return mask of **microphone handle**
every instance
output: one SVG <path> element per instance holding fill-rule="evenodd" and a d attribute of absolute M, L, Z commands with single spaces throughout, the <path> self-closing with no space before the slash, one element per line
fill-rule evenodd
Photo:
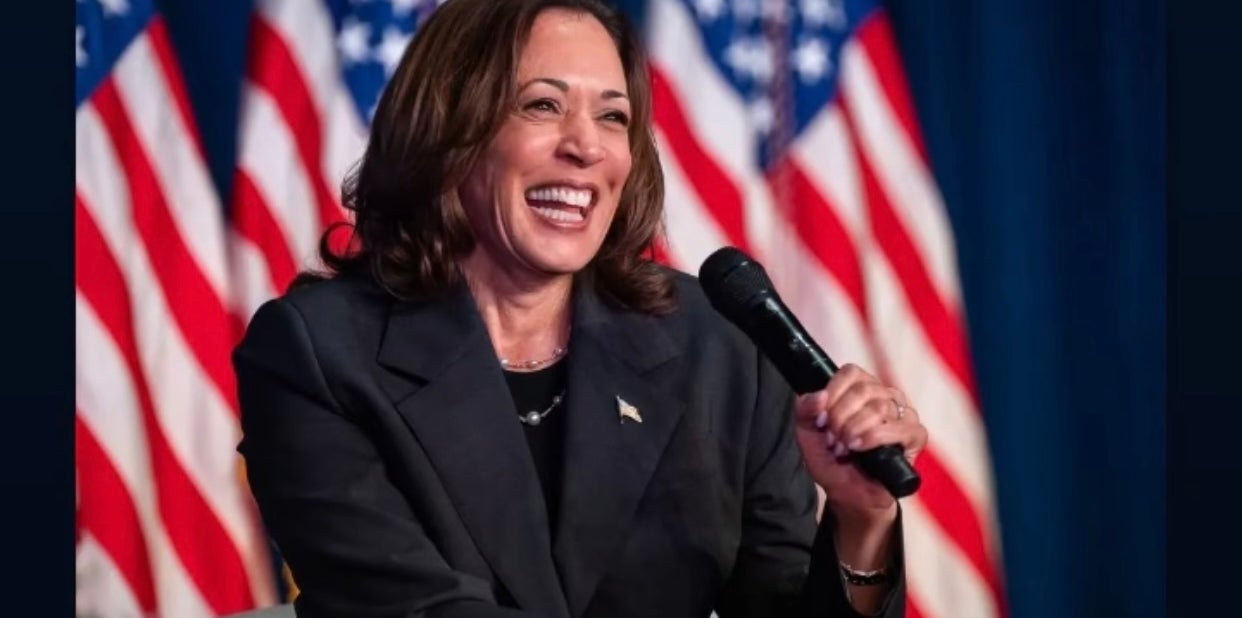
<path fill-rule="evenodd" d="M 761 307 L 755 307 L 748 313 L 753 325 L 748 331 L 759 335 L 754 338 L 758 346 L 789 383 L 795 392 L 802 394 L 823 389 L 839 368 L 809 336 L 793 314 L 773 295 L 765 295 Z M 855 452 L 849 456 L 865 474 L 878 481 L 897 499 L 915 493 L 921 484 L 921 479 L 898 445 L 884 445 L 867 451 Z"/>

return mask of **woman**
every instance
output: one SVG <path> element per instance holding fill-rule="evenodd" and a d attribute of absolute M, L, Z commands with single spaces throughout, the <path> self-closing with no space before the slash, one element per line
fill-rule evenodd
<path fill-rule="evenodd" d="M 345 252 L 323 251 L 332 276 L 308 279 L 257 312 L 236 355 L 248 476 L 265 522 L 302 591 L 296 603 L 301 616 L 688 617 L 901 615 L 904 605 L 899 511 L 891 496 L 848 463 L 847 452 L 900 443 L 912 459 L 925 445 L 926 433 L 902 393 L 847 365 L 821 392 L 797 398 L 745 337 L 713 312 L 693 279 L 647 261 L 662 218 L 662 180 L 651 132 L 647 77 L 636 39 L 615 14 L 593 0 L 453 0 L 437 10 L 417 35 L 380 100 L 367 153 L 343 192 L 356 217 L 353 241 Z M 813 478 L 826 491 L 827 507 L 817 528 Z"/>

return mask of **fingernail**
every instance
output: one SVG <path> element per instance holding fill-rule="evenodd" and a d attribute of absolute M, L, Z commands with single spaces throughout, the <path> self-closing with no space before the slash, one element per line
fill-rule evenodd
<path fill-rule="evenodd" d="M 828 418 L 826 411 L 821 411 L 817 416 L 815 420 L 815 425 L 817 429 L 822 429 L 827 426 Z"/>
<path fill-rule="evenodd" d="M 834 454 L 838 457 L 844 457 L 849 451 L 844 442 L 837 442 L 834 449 Z"/>
<path fill-rule="evenodd" d="M 861 437 L 854 439 L 850 441 L 848 446 L 850 450 L 857 450 L 861 447 L 863 442 Z"/>
<path fill-rule="evenodd" d="M 836 444 L 837 440 L 835 435 L 831 431 L 827 431 L 825 435 L 825 439 L 827 446 L 831 448 Z"/>

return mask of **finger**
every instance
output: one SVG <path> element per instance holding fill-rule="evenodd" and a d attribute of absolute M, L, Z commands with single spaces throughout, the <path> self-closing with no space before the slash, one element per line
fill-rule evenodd
<path fill-rule="evenodd" d="M 893 400 L 896 403 L 906 407 L 908 411 L 911 405 L 904 392 L 897 388 L 893 387 L 888 387 L 890 392 L 890 396 Z"/>
<path fill-rule="evenodd" d="M 812 429 L 823 431 L 827 423 L 827 416 L 825 411 L 827 407 L 827 396 L 824 390 L 798 396 L 795 402 L 795 420 L 799 427 L 806 429 Z"/>
<path fill-rule="evenodd" d="M 870 400 L 886 400 L 889 396 L 889 389 L 877 381 L 869 381 L 855 383 L 833 403 L 827 409 L 829 430 L 840 436 L 848 419 L 864 407 Z"/>
<path fill-rule="evenodd" d="M 857 450 L 861 443 L 861 436 L 868 431 L 878 426 L 891 421 L 894 417 L 896 404 L 892 400 L 872 399 L 865 403 L 859 411 L 848 418 L 837 435 L 841 442 L 851 450 Z"/>
<path fill-rule="evenodd" d="M 829 442 L 834 442 L 833 452 L 838 458 L 846 456 L 849 451 L 848 444 L 860 431 L 859 427 L 865 428 L 873 423 L 883 422 L 882 416 L 876 414 L 879 408 L 868 411 L 868 406 L 877 406 L 888 390 L 877 382 L 859 382 L 849 389 L 827 413 Z M 847 435 L 851 423 L 862 423 L 863 425 L 855 425 L 854 433 Z"/>
<path fill-rule="evenodd" d="M 899 445 L 911 461 L 926 447 L 928 435 L 926 428 L 922 425 L 907 423 L 881 423 L 863 432 L 858 436 L 856 444 L 858 448 L 850 447 L 851 451 L 867 451 L 884 445 Z"/>
<path fill-rule="evenodd" d="M 828 401 L 826 407 L 834 405 L 839 398 L 855 384 L 861 382 L 878 382 L 875 378 L 856 365 L 847 363 L 840 368 L 825 387 Z"/>
<path fill-rule="evenodd" d="M 916 424 L 920 424 L 920 416 L 918 412 L 915 408 L 905 404 L 900 411 L 900 414 L 895 415 L 893 420 L 899 422 L 903 422 Z"/>

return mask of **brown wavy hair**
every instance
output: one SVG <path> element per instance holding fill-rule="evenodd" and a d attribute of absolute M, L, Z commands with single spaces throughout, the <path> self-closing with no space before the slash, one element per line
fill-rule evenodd
<path fill-rule="evenodd" d="M 651 96 L 645 57 L 636 33 L 620 13 L 596 0 L 452 0 L 436 10 L 414 37 L 378 102 L 365 155 L 342 184 L 342 202 L 354 215 L 352 230 L 347 243 L 332 242 L 338 230 L 329 228 L 320 241 L 320 256 L 332 273 L 366 273 L 394 297 L 415 300 L 432 298 L 460 280 L 459 262 L 473 250 L 475 241 L 456 191 L 487 148 L 516 103 L 516 66 L 537 16 L 547 9 L 559 8 L 590 15 L 603 25 L 616 45 L 626 77 L 632 120 L 628 129 L 632 163 L 615 218 L 597 254 L 582 272 L 608 302 L 644 312 L 665 313 L 674 307 L 674 289 L 668 272 L 653 262 L 654 245 L 663 233 L 663 178 L 651 128 Z M 295 284 L 325 276 L 306 273 Z"/>

